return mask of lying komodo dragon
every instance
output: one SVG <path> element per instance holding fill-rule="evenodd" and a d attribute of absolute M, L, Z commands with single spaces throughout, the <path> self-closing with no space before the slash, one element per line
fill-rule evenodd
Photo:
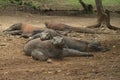
<path fill-rule="evenodd" d="M 37 27 L 35 27 L 31 25 L 24 23 L 17 23 L 12 25 L 7 29 L 2 32 L 6 34 L 17 35 L 21 35 L 21 37 L 29 37 L 33 31 L 38 32 L 42 32 L 43 30 L 41 28 Z"/>
<path fill-rule="evenodd" d="M 40 38 L 42 40 L 49 40 L 56 36 L 61 36 L 61 33 L 56 31 L 52 29 L 47 29 L 47 27 L 44 31 L 33 34 L 35 33 L 33 31 L 32 34 L 28 41 L 38 38 Z"/>
<path fill-rule="evenodd" d="M 63 36 L 56 32 L 56 31 L 49 29 L 47 29 L 47 30 L 37 34 L 32 37 L 29 41 L 35 39 L 36 38 L 40 38 L 42 40 L 47 40 L 51 39 L 56 36 L 60 36 L 64 38 L 63 41 L 64 39 L 64 45 L 65 43 L 64 47 L 66 48 L 78 50 L 83 52 L 96 51 L 107 51 L 108 49 L 102 46 L 101 45 L 99 42 L 90 42 L 78 40 L 72 39 L 68 37 Z"/>
<path fill-rule="evenodd" d="M 48 40 L 42 41 L 38 38 L 30 41 L 25 44 L 24 49 L 25 55 L 30 56 L 34 57 L 33 58 L 33 59 L 43 61 L 47 60 L 49 58 L 62 59 L 63 57 L 67 57 L 71 56 L 71 57 L 75 56 L 79 57 L 80 56 L 92 56 L 94 55 L 84 52 L 79 52 L 81 51 L 71 49 L 63 48 L 64 42 L 63 43 L 63 38 L 58 36 L 57 37 L 53 37 L 53 38 L 52 40 Z"/>
<path fill-rule="evenodd" d="M 45 26 L 50 29 L 52 29 L 62 31 L 73 31 L 81 33 L 85 33 L 96 34 L 94 33 L 99 34 L 109 34 L 109 32 L 96 31 L 96 30 L 88 28 L 74 27 L 64 24 L 60 23 L 55 23 L 49 22 L 45 22 Z"/>

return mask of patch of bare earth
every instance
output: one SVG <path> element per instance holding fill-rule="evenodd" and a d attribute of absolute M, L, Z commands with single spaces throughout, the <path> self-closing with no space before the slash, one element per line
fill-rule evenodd
<path fill-rule="evenodd" d="M 65 58 L 61 61 L 53 60 L 52 63 L 42 62 L 33 60 L 31 57 L 24 56 L 23 47 L 27 39 L 25 39 L 17 37 L 0 35 L 0 80 L 119 80 L 120 78 L 120 36 L 118 35 L 107 35 L 89 34 L 73 33 L 69 33 L 69 36 L 73 37 L 77 39 L 87 40 L 97 40 L 101 41 L 102 45 L 103 45 L 110 48 L 110 51 L 104 52 L 90 52 L 95 55 L 93 56 L 95 57 L 69 57 Z M 14 23 L 20 22 L 24 22 L 29 23 L 35 26 L 36 26 L 43 28 L 44 26 L 44 21 L 60 22 L 68 24 L 74 26 L 78 26 L 80 27 L 89 25 L 93 24 L 96 20 L 96 18 L 94 17 L 88 17 L 60 16 L 41 16 L 38 14 L 34 14 L 18 12 L 13 13 L 15 14 L 4 14 L 0 15 L 0 18 L 1 30 L 5 29 Z M 112 17 L 111 19 L 111 23 L 116 26 L 120 26 L 120 17 Z"/>

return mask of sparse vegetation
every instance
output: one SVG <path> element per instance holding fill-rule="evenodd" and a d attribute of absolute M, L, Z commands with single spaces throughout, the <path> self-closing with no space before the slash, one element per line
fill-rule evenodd
<path fill-rule="evenodd" d="M 56 10 L 56 9 L 60 10 L 64 10 L 62 9 L 67 10 L 78 10 L 83 7 L 79 4 L 79 0 L 58 0 L 60 1 L 56 0 L 0 0 L 0 7 L 5 6 L 12 4 L 23 5 L 30 6 L 28 7 L 39 9 L 37 8 L 42 9 L 51 9 Z M 104 7 L 109 8 L 113 10 L 120 10 L 120 0 L 103 0 L 103 3 Z M 91 5 L 95 6 L 95 4 L 94 0 L 84 0 L 84 2 L 88 4 L 93 4 Z"/>

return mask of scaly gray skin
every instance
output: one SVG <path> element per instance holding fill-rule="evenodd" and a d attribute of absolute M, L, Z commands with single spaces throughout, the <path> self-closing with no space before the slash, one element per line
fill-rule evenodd
<path fill-rule="evenodd" d="M 94 54 L 90 54 L 86 52 L 82 52 L 74 49 L 64 48 L 63 49 L 63 57 L 92 57 L 93 55 Z"/>
<path fill-rule="evenodd" d="M 86 41 L 75 40 L 68 37 L 64 37 L 64 41 L 65 45 L 66 48 L 78 50 L 83 52 L 87 52 L 98 51 L 103 51 L 103 52 L 108 50 L 108 49 L 102 46 L 101 45 L 99 42 L 90 42 L 90 43 Z"/>
<path fill-rule="evenodd" d="M 65 49 L 66 48 L 78 50 L 83 52 L 92 51 L 101 51 L 105 52 L 103 51 L 108 51 L 108 49 L 104 47 L 103 48 L 99 42 L 90 42 L 90 43 L 85 41 L 75 40 L 68 37 L 63 36 L 57 33 L 53 30 L 52 31 L 50 30 L 51 31 L 46 32 L 48 31 L 44 32 L 43 32 L 39 34 L 36 34 L 35 37 L 34 35 L 32 39 L 36 38 L 40 38 L 42 40 L 47 40 L 51 39 L 55 36 L 60 36 L 64 38 L 65 47 L 64 45 Z"/>
<path fill-rule="evenodd" d="M 63 48 L 63 50 L 60 56 L 61 57 L 57 57 L 57 56 L 53 58 L 57 59 L 63 59 L 65 57 L 93 57 L 95 55 L 84 52 L 81 52 L 77 50 L 65 48 Z M 31 55 L 33 59 L 41 61 L 45 61 L 49 58 L 46 56 L 41 52 L 42 50 L 41 51 L 37 50 L 34 50 Z M 52 58 L 54 57 L 50 57 Z"/>
<path fill-rule="evenodd" d="M 48 59 L 49 58 L 59 58 L 57 59 L 62 58 L 62 51 L 63 47 L 62 49 L 63 43 L 62 44 L 63 39 L 62 41 L 63 38 L 59 38 L 60 39 L 58 40 L 55 39 L 59 39 L 57 38 L 53 38 L 52 40 L 48 40 L 42 41 L 38 38 L 33 40 L 32 40 L 25 44 L 24 49 L 25 55 L 30 56 L 32 55 L 33 59 L 43 60 L 43 61 Z"/>
<path fill-rule="evenodd" d="M 64 46 L 62 47 L 66 48 L 80 51 L 81 52 L 86 52 L 90 51 L 88 52 L 93 51 L 104 51 L 102 52 L 109 50 L 107 48 L 100 46 L 102 45 L 98 42 L 90 42 L 90 43 L 85 41 L 75 40 L 68 37 L 63 36 Z M 58 36 L 58 38 L 59 38 L 59 37 Z"/>
<path fill-rule="evenodd" d="M 24 32 L 21 30 L 22 23 L 17 23 L 15 24 L 14 24 L 7 29 L 2 32 L 6 34 L 16 35 L 20 35 Z"/>
<path fill-rule="evenodd" d="M 64 57 L 75 57 L 75 56 L 79 57 L 84 56 L 84 57 L 88 56 L 92 56 L 94 55 L 85 52 L 81 52 L 77 50 L 64 48 L 63 50 L 64 43 L 63 40 L 63 38 L 58 36 L 57 37 L 53 37 L 53 38 L 54 39 L 50 40 L 41 41 L 39 38 L 32 40 L 25 44 L 24 49 L 25 55 L 29 56 L 33 56 L 31 57 L 36 60 L 45 61 L 49 58 L 62 59 Z"/>
<path fill-rule="evenodd" d="M 30 39 L 28 41 L 38 38 L 40 38 L 42 40 L 49 40 L 56 36 L 60 36 L 62 35 L 58 32 L 54 30 L 50 29 L 46 29 L 42 32 L 40 32 L 30 37 Z"/>

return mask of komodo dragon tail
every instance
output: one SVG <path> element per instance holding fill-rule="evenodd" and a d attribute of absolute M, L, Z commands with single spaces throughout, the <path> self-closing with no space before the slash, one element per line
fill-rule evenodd
<path fill-rule="evenodd" d="M 109 32 L 105 32 L 92 29 L 88 28 L 75 27 L 72 27 L 68 28 L 76 32 L 80 33 L 84 33 L 97 34 L 111 34 Z"/>
<path fill-rule="evenodd" d="M 93 55 L 94 54 L 90 54 L 86 52 L 81 52 L 77 50 L 65 48 L 63 50 L 63 56 L 66 57 L 92 57 Z"/>

